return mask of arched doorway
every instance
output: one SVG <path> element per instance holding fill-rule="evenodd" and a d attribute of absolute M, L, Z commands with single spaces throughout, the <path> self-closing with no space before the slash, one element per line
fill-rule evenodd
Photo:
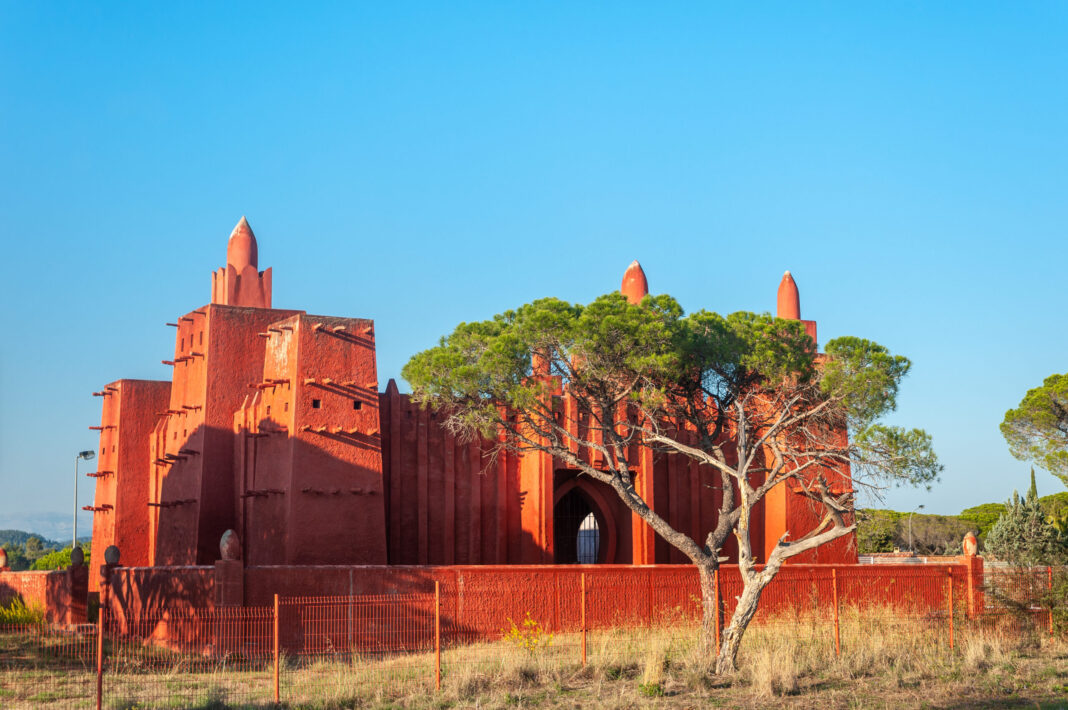
<path fill-rule="evenodd" d="M 592 564 L 610 561 L 614 558 L 615 532 L 611 518 L 607 516 L 604 501 L 597 491 L 590 491 L 586 482 L 582 485 L 573 480 L 561 486 L 556 492 L 553 516 L 554 542 L 554 563 L 559 564 Z"/>

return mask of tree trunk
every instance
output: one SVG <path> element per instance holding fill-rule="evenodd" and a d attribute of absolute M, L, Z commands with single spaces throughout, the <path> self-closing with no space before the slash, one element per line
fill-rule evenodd
<path fill-rule="evenodd" d="M 758 608 L 759 600 L 763 590 L 771 579 L 765 580 L 765 575 L 761 574 L 744 586 L 735 611 L 728 627 L 722 632 L 722 640 L 716 666 L 716 674 L 719 675 L 736 672 L 737 668 L 737 656 L 742 638 L 747 628 Z"/>
<path fill-rule="evenodd" d="M 716 629 L 719 610 L 719 601 L 715 581 L 717 567 L 713 565 L 706 565 L 700 564 L 698 568 L 702 599 L 703 618 L 700 642 L 700 656 L 710 669 L 716 656 L 717 646 Z"/>

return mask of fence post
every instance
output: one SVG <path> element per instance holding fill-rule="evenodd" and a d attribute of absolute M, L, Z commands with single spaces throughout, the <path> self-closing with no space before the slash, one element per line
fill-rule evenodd
<path fill-rule="evenodd" d="M 714 584 L 715 612 L 714 616 L 715 620 L 715 629 L 717 656 L 721 645 L 721 597 L 719 567 L 714 570 Z"/>
<path fill-rule="evenodd" d="M 953 600 L 953 584 L 952 567 L 947 567 L 947 596 L 948 612 L 949 634 L 949 642 L 951 651 L 954 650 L 954 635 Z"/>
<path fill-rule="evenodd" d="M 840 656 L 840 635 L 839 612 L 838 581 L 837 583 L 837 569 L 833 567 L 832 572 L 833 604 L 834 606 L 834 628 L 835 648 L 836 658 Z"/>
<path fill-rule="evenodd" d="M 106 604 L 101 604 L 98 611 L 97 637 L 96 642 L 96 672 L 97 676 L 96 699 L 96 709 L 101 710 L 102 706 L 103 682 L 103 658 L 104 646 L 103 642 L 105 630 Z M 102 596 L 106 599 L 106 588 L 105 592 Z"/>
<path fill-rule="evenodd" d="M 273 665 L 273 686 L 274 704 L 280 704 L 280 664 L 279 641 L 279 596 L 275 593 L 273 603 L 272 643 Z"/>
<path fill-rule="evenodd" d="M 441 687 L 441 658 L 440 635 L 440 582 L 436 580 L 435 583 L 435 678 L 435 689 L 440 691 Z"/>
<path fill-rule="evenodd" d="M 582 571 L 582 665 L 586 665 L 586 573 Z"/>
<path fill-rule="evenodd" d="M 1049 632 L 1051 640 L 1054 638 L 1053 607 L 1054 601 L 1052 591 L 1053 588 L 1052 583 L 1052 566 L 1047 566 L 1048 589 L 1050 593 L 1048 619 Z"/>

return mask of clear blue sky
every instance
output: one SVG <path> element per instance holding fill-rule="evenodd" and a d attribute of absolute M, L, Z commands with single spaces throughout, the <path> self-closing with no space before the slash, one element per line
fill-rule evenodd
<path fill-rule="evenodd" d="M 616 288 L 629 261 L 640 259 L 654 292 L 670 292 L 688 309 L 771 311 L 782 270 L 796 274 L 804 317 L 818 320 L 822 342 L 845 333 L 874 339 L 914 360 L 894 421 L 930 430 L 947 471 L 933 491 L 896 490 L 886 505 L 949 513 L 1026 488 L 1028 465 L 1011 459 L 997 428 L 1005 411 L 1048 374 L 1068 371 L 1065 314 L 1068 207 L 1068 5 L 1061 3 L 790 3 L 776 4 L 578 3 L 288 3 L 2 3 L 0 11 L 0 280 L 5 309 L 0 371 L 0 528 L 32 526 L 57 535 L 69 527 L 74 452 L 97 444 L 87 426 L 99 423 L 99 401 L 89 393 L 117 378 L 167 378 L 174 333 L 163 323 L 210 300 L 210 271 L 223 264 L 229 230 L 245 213 L 260 240 L 260 267 L 273 266 L 275 305 L 377 320 L 380 382 L 397 376 L 407 357 L 455 326 L 549 294 L 580 302 Z M 1057 479 L 1039 472 L 1041 494 L 1063 490 Z M 82 477 L 81 504 L 91 503 L 91 480 Z"/>

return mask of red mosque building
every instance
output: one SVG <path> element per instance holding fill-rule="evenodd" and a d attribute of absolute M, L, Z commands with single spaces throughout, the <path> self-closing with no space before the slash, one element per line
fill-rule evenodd
<path fill-rule="evenodd" d="M 212 565 L 219 557 L 219 541 L 225 530 L 236 530 L 246 565 L 401 565 L 601 563 L 651 564 L 687 561 L 637 517 L 605 485 L 562 467 L 547 454 L 503 455 L 490 462 L 487 444 L 459 442 L 447 433 L 433 413 L 419 408 L 391 381 L 379 392 L 373 320 L 311 315 L 303 311 L 271 308 L 272 270 L 258 271 L 258 242 L 244 217 L 230 235 L 225 267 L 212 274 L 212 301 L 168 324 L 176 329 L 172 381 L 117 380 L 94 394 L 103 399 L 98 466 L 94 506 L 93 549 L 118 545 L 124 566 Z M 683 457 L 644 452 L 635 475 L 640 495 L 675 527 L 701 539 L 715 524 L 719 492 L 700 483 L 698 466 Z M 797 536 L 818 521 L 818 512 L 784 485 L 770 494 L 754 526 L 753 550 L 766 553 L 787 529 Z M 800 562 L 857 562 L 852 536 L 807 554 Z M 778 317 L 800 319 L 798 289 L 788 271 L 778 290 Z M 649 291 L 644 272 L 635 261 L 624 274 L 622 292 L 635 303 Z M 815 340 L 815 321 L 802 321 Z"/>

